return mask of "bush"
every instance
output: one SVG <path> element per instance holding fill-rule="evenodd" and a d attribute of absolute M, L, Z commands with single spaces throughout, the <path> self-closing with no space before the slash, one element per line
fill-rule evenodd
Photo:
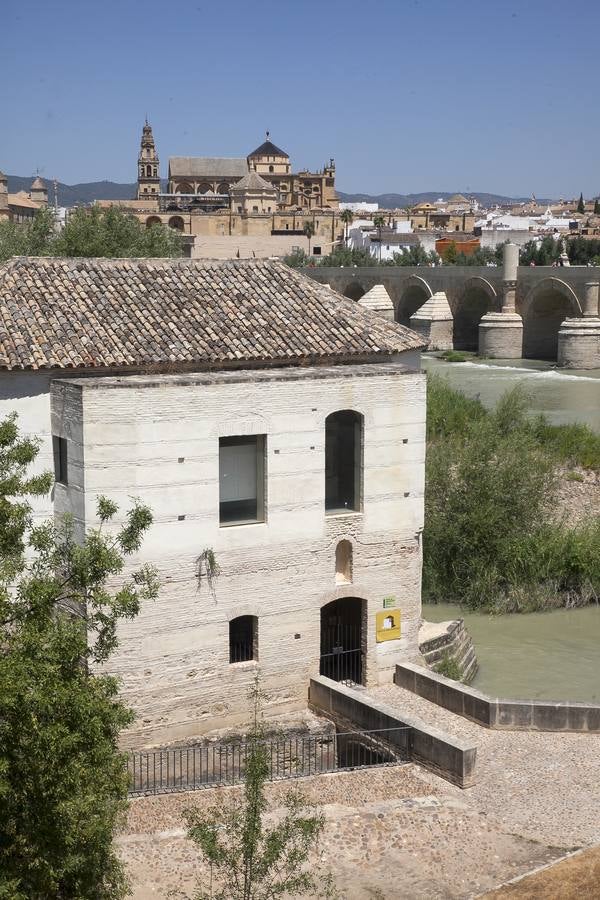
<path fill-rule="evenodd" d="M 600 468 L 600 438 L 583 426 L 549 426 L 544 419 L 530 420 L 527 415 L 528 396 L 518 388 L 503 395 L 494 411 L 486 411 L 481 403 L 452 390 L 438 375 L 428 379 L 428 452 L 426 472 L 423 597 L 431 602 L 447 601 L 498 611 L 520 611 L 556 605 L 578 606 L 596 599 L 600 593 L 600 516 L 574 529 L 552 519 L 556 464 L 566 462 Z"/>
<path fill-rule="evenodd" d="M 450 679 L 457 681 L 462 681 L 463 673 L 460 665 L 456 660 L 456 659 L 446 652 L 440 662 L 434 667 L 434 671 Z"/>

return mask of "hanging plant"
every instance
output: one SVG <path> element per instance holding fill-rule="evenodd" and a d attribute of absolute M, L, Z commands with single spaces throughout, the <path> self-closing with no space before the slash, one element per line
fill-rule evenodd
<path fill-rule="evenodd" d="M 217 578 L 221 571 L 212 548 L 205 548 L 196 559 L 198 588 L 200 589 L 203 577 L 207 581 L 210 591 L 214 594 L 214 580 Z"/>

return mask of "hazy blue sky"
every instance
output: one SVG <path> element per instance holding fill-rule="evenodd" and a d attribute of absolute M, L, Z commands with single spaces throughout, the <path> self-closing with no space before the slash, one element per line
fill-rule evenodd
<path fill-rule="evenodd" d="M 598 91 L 600 0 L 331 0 L 100 0 L 0 0 L 0 168 L 11 174 L 41 173 L 68 183 L 98 180 L 134 181 L 141 126 L 146 112 L 154 129 L 164 177 L 169 155 L 244 156 L 262 141 L 268 127 L 274 141 L 291 155 L 294 168 L 321 166 L 330 155 L 336 158 L 338 188 L 347 192 L 490 191 L 514 195 L 569 196 L 600 193 L 600 118 Z"/>

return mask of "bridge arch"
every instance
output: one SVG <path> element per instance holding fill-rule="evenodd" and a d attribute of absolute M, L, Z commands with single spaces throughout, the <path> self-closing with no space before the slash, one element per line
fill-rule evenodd
<path fill-rule="evenodd" d="M 360 300 L 365 293 L 366 293 L 365 289 L 360 282 L 355 280 L 350 282 L 343 291 L 343 296 L 356 301 Z"/>
<path fill-rule="evenodd" d="M 544 279 L 529 291 L 522 305 L 523 329 L 523 358 L 557 360 L 558 332 L 562 321 L 569 316 L 577 317 L 582 315 L 582 307 L 576 294 L 568 284 L 555 276 Z"/>
<path fill-rule="evenodd" d="M 433 292 L 430 286 L 426 280 L 420 276 L 414 275 L 410 275 L 402 284 L 400 290 L 400 298 L 397 305 L 395 317 L 397 322 L 408 327 L 410 326 L 410 316 L 414 313 L 429 299 L 433 296 Z"/>
<path fill-rule="evenodd" d="M 483 315 L 496 306 L 497 292 L 489 281 L 481 276 L 473 276 L 467 279 L 453 311 L 454 320 L 453 325 L 453 345 L 455 349 L 474 351 L 478 351 L 478 337 L 479 323 Z"/>

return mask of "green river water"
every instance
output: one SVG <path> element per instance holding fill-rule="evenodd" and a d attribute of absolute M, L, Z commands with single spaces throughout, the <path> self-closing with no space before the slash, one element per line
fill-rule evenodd
<path fill-rule="evenodd" d="M 436 622 L 463 617 L 473 639 L 480 667 L 472 685 L 491 695 L 523 699 L 532 698 L 600 702 L 600 606 L 571 610 L 556 610 L 539 613 L 497 616 L 469 612 L 451 604 L 423 606 L 423 618 Z M 478 396 L 486 406 L 493 406 L 503 392 L 518 383 L 522 383 L 530 394 L 532 414 L 543 412 L 552 423 L 583 422 L 600 432 L 600 370 L 567 373 L 536 361 L 480 361 L 450 364 L 426 355 L 423 368 L 444 375 L 453 387 L 471 396 Z"/>

